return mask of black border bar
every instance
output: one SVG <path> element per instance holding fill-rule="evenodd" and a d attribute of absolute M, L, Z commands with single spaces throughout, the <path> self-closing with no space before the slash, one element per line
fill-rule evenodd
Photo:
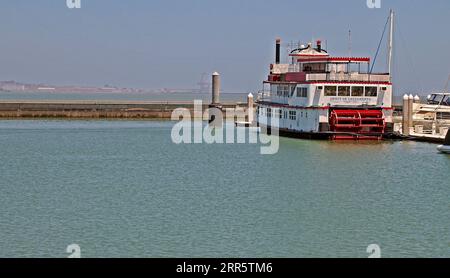
<path fill-rule="evenodd" d="M 136 274 L 152 275 L 157 274 L 204 277 L 234 275 L 255 275 L 268 276 L 284 274 L 355 274 L 359 275 L 388 274 L 416 274 L 420 273 L 441 275 L 450 274 L 450 261 L 446 259 L 0 259 L 0 274 L 46 274 L 67 276 L 68 275 L 92 275 L 119 274 L 123 275 Z M 207 276 L 200 266 L 210 266 Z M 189 271 L 189 266 L 197 266 L 195 273 Z M 181 270 L 185 272 L 176 272 Z"/>

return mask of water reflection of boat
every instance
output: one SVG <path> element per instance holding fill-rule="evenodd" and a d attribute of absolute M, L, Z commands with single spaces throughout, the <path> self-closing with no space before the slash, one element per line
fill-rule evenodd
<path fill-rule="evenodd" d="M 441 145 L 436 148 L 441 152 L 445 153 L 449 153 L 450 155 L 450 131 L 448 131 L 444 142 L 444 145 Z"/>

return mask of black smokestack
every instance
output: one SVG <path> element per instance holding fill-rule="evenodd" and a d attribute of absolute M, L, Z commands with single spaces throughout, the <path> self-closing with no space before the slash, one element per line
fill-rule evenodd
<path fill-rule="evenodd" d="M 276 40 L 276 49 L 275 62 L 276 64 L 280 64 L 280 52 L 281 44 L 281 40 L 282 39 L 278 38 Z"/>
<path fill-rule="evenodd" d="M 450 129 L 447 133 L 444 143 L 445 146 L 450 146 Z"/>

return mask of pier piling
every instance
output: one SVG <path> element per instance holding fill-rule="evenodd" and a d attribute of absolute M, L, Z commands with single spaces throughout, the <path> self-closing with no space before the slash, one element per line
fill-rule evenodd
<path fill-rule="evenodd" d="M 253 94 L 250 93 L 247 97 L 247 102 L 248 108 L 247 106 L 248 116 L 248 122 L 251 124 L 253 124 L 254 118 L 254 99 Z"/>
<path fill-rule="evenodd" d="M 212 104 L 219 104 L 220 102 L 220 76 L 218 72 L 214 72 L 212 75 Z"/>
<path fill-rule="evenodd" d="M 212 102 L 209 106 L 209 124 L 215 127 L 221 127 L 223 124 L 223 118 L 222 107 L 220 104 L 220 85 L 221 87 L 220 79 L 220 75 L 217 71 L 212 74 Z"/>
<path fill-rule="evenodd" d="M 413 128 L 414 128 L 413 118 L 414 102 L 414 97 L 411 93 L 408 98 L 408 125 L 410 129 Z"/>
<path fill-rule="evenodd" d="M 408 136 L 409 136 L 410 132 L 409 119 L 409 97 L 406 93 L 403 97 L 403 108 L 402 127 L 402 131 L 403 135 Z"/>

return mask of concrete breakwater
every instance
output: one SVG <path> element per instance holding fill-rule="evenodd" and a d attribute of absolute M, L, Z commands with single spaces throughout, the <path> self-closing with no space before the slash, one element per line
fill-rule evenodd
<path fill-rule="evenodd" d="M 12 101 L 0 101 L 0 118 L 129 118 L 166 119 L 170 119 L 173 110 L 179 108 L 185 108 L 191 110 L 191 116 L 194 117 L 194 101 L 177 101 L 161 102 L 139 101 L 34 101 L 14 100 Z M 248 105 L 245 103 L 232 102 L 220 104 L 224 109 L 240 107 L 244 108 Z M 209 107 L 209 103 L 203 103 L 203 112 Z"/>

